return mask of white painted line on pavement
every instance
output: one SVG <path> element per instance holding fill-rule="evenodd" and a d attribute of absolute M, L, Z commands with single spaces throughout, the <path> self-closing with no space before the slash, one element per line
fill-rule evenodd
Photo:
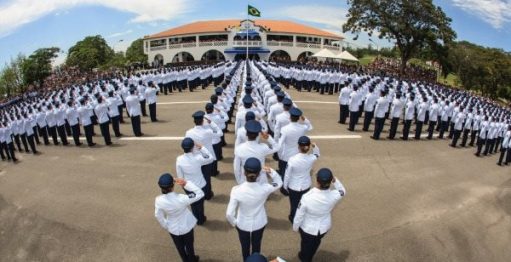
<path fill-rule="evenodd" d="M 294 101 L 292 102 L 299 103 L 303 103 L 318 104 L 340 104 L 337 102 L 321 101 Z"/>
<path fill-rule="evenodd" d="M 185 138 L 183 137 L 165 137 L 161 136 L 163 137 L 123 137 L 118 140 L 125 141 L 179 141 Z M 320 135 L 316 136 L 308 136 L 312 139 L 322 140 L 323 139 L 358 139 L 363 138 L 359 135 Z"/>
<path fill-rule="evenodd" d="M 309 138 L 314 139 L 359 139 L 363 137 L 359 135 L 318 135 L 316 136 L 309 136 Z"/>
<path fill-rule="evenodd" d="M 124 137 L 119 139 L 119 140 L 130 141 L 179 141 L 185 138 L 183 137 Z"/>
<path fill-rule="evenodd" d="M 185 102 L 158 102 L 157 105 L 166 105 L 183 104 L 200 104 L 210 102 L 208 101 L 189 101 Z"/>

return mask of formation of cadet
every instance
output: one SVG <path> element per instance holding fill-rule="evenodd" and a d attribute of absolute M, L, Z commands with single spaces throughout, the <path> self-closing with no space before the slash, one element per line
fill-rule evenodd
<path fill-rule="evenodd" d="M 193 241 L 195 225 L 203 225 L 206 221 L 204 200 L 211 200 L 214 196 L 210 178 L 219 174 L 216 163 L 222 159 L 222 147 L 226 145 L 224 135 L 236 109 L 233 131 L 236 135 L 233 165 L 234 177 L 237 185 L 232 188 L 226 214 L 227 221 L 237 230 L 241 246 L 243 260 L 250 261 L 256 257 L 261 258 L 261 244 L 265 228 L 268 222 L 265 203 L 269 195 L 279 190 L 285 195 L 289 196 L 290 210 L 288 218 L 293 226 L 293 230 L 299 232 L 301 237 L 300 251 L 298 255 L 301 261 L 311 261 L 325 235 L 331 226 L 331 211 L 346 192 L 339 180 L 335 178 L 331 170 L 323 168 L 317 172 L 315 182 L 310 174 L 314 163 L 320 155 L 319 147 L 305 135 L 312 129 L 312 125 L 268 71 L 259 63 L 250 61 L 226 64 L 222 82 L 211 97 L 211 102 L 205 105 L 205 111 L 197 111 L 192 116 L 195 127 L 187 131 L 181 145 L 184 153 L 176 159 L 176 179 L 167 174 L 161 176 L 158 182 L 162 192 L 155 200 L 155 215 L 161 226 L 169 232 L 183 261 L 198 261 L 199 257 L 195 255 Z M 271 155 L 278 161 L 278 171 L 265 165 L 265 158 Z M 174 184 L 183 186 L 186 194 L 175 194 Z"/>
<path fill-rule="evenodd" d="M 387 118 L 390 122 L 387 139 L 394 140 L 401 122 L 401 140 L 408 140 L 413 127 L 415 127 L 412 135 L 415 140 L 420 140 L 424 136 L 429 140 L 433 139 L 436 130 L 439 139 L 450 138 L 450 147 L 471 147 L 476 146 L 475 156 L 487 156 L 501 152 L 497 164 L 501 166 L 511 164 L 511 109 L 502 106 L 489 99 L 474 96 L 463 90 L 450 89 L 437 84 L 418 81 L 405 81 L 394 78 L 367 74 L 351 71 L 344 72 L 338 68 L 292 64 L 279 64 L 263 62 L 259 64 L 288 88 L 291 84 L 299 91 L 315 91 L 321 93 L 333 94 L 339 92 L 339 102 L 340 108 L 339 123 L 344 124 L 348 123 L 348 131 L 355 131 L 360 118 L 363 114 L 362 131 L 368 131 L 374 118 L 374 130 L 371 138 L 379 140 Z"/>
<path fill-rule="evenodd" d="M 157 97 L 159 93 L 166 94 L 170 92 L 187 90 L 192 91 L 199 87 L 204 88 L 213 82 L 216 86 L 223 80 L 225 72 L 230 69 L 226 64 L 220 63 L 215 65 L 210 65 L 166 68 L 157 70 L 144 70 L 135 74 L 117 75 L 108 79 L 102 79 L 33 95 L 11 103 L 0 108 L 0 154 L 2 159 L 17 162 L 16 152 L 22 152 L 38 154 L 37 145 L 50 145 L 50 138 L 54 145 L 69 145 L 68 136 L 72 137 L 75 146 L 81 146 L 80 136 L 84 135 L 88 146 L 93 148 L 96 144 L 93 140 L 95 133 L 94 127 L 98 124 L 105 145 L 112 145 L 110 130 L 117 137 L 121 137 L 120 124 L 125 122 L 123 114 L 125 109 L 130 120 L 134 136 L 140 137 L 144 135 L 141 129 L 141 117 L 150 117 L 151 122 L 158 122 L 156 111 Z M 218 151 L 218 144 L 215 140 L 214 149 Z M 221 129 L 226 125 L 220 123 Z M 214 113 L 219 110 L 213 108 Z M 211 117 L 219 122 L 216 117 Z"/>

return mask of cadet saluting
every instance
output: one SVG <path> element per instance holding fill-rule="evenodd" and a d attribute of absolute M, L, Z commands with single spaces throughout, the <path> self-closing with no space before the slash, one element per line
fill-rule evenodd
<path fill-rule="evenodd" d="M 160 176 L 158 184 L 161 189 L 162 195 L 157 196 L 155 200 L 155 216 L 161 226 L 169 232 L 183 262 L 194 262 L 199 261 L 199 256 L 196 256 L 194 250 L 194 235 L 193 228 L 195 227 L 197 220 L 190 211 L 188 207 L 191 204 L 198 201 L 204 197 L 203 191 L 191 182 L 188 182 L 182 179 L 176 179 L 175 184 L 182 186 L 186 191 L 193 192 L 187 195 L 174 193 L 174 178 L 167 173 Z"/>
<path fill-rule="evenodd" d="M 230 196 L 230 200 L 227 208 L 226 217 L 230 224 L 237 229 L 241 245 L 243 258 L 244 262 L 248 256 L 253 253 L 260 253 L 262 239 L 264 230 L 267 223 L 267 217 L 264 205 L 269 195 L 279 189 L 282 185 L 282 181 L 279 175 L 272 169 L 266 166 L 263 170 L 265 175 L 269 176 L 272 180 L 272 184 L 256 182 L 259 175 L 262 169 L 260 160 L 253 158 L 248 158 L 245 163 L 244 168 L 246 179 L 244 183 L 233 187 Z"/>
<path fill-rule="evenodd" d="M 308 154 L 311 148 L 311 142 L 308 136 L 301 136 L 298 141 L 298 147 L 300 152 L 289 159 L 284 178 L 283 188 L 289 192 L 290 210 L 290 214 L 288 218 L 292 224 L 299 203 L 303 195 L 308 192 L 312 184 L 311 177 L 311 170 L 314 164 L 320 155 L 319 147 L 315 144 L 312 144 L 312 154 Z"/>
<path fill-rule="evenodd" d="M 183 155 L 177 157 L 176 166 L 177 177 L 185 179 L 192 182 L 204 192 L 206 191 L 206 181 L 200 167 L 210 162 L 211 154 L 206 148 L 199 144 L 197 144 L 190 138 L 186 138 L 182 141 L 181 146 L 184 151 Z M 192 212 L 198 221 L 197 224 L 202 225 L 207 219 L 204 213 L 204 197 L 191 205 Z M 193 151 L 194 147 L 196 147 L 198 152 Z M 193 192 L 185 191 L 189 194 Z"/>
<path fill-rule="evenodd" d="M 301 249 L 298 255 L 301 262 L 311 262 L 320 244 L 322 239 L 331 227 L 331 211 L 342 197 L 344 197 L 346 190 L 339 180 L 333 177 L 332 171 L 326 168 L 321 168 L 317 174 L 317 187 L 312 189 L 302 197 L 294 219 L 293 230 L 300 232 L 301 240 Z M 334 190 L 330 189 L 332 182 L 334 185 Z"/>

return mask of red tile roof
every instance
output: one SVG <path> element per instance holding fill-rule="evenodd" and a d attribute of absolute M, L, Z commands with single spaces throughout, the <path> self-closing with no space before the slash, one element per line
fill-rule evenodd
<path fill-rule="evenodd" d="M 225 28 L 232 26 L 239 26 L 242 20 L 212 20 L 210 21 L 199 21 L 177 27 L 155 34 L 144 37 L 147 39 L 167 37 L 173 36 L 195 34 L 214 33 L 218 33 L 225 32 Z M 268 28 L 269 28 L 271 33 L 282 33 L 307 35 L 327 37 L 335 39 L 342 39 L 342 37 L 338 35 L 308 26 L 289 21 L 275 20 L 261 20 L 257 19 L 254 24 Z"/>

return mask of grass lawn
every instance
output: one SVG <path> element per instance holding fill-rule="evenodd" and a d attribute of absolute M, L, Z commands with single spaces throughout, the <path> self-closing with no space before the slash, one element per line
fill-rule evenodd
<path fill-rule="evenodd" d="M 450 73 L 451 74 L 448 74 L 447 78 L 443 78 L 442 76 L 439 76 L 438 81 L 439 82 L 443 84 L 448 85 L 455 87 L 460 87 L 460 82 L 458 76 L 454 74 Z"/>
<path fill-rule="evenodd" d="M 375 60 L 376 56 L 368 55 L 369 56 L 365 56 L 359 59 L 359 61 L 360 65 L 365 66 L 369 64 Z"/>

